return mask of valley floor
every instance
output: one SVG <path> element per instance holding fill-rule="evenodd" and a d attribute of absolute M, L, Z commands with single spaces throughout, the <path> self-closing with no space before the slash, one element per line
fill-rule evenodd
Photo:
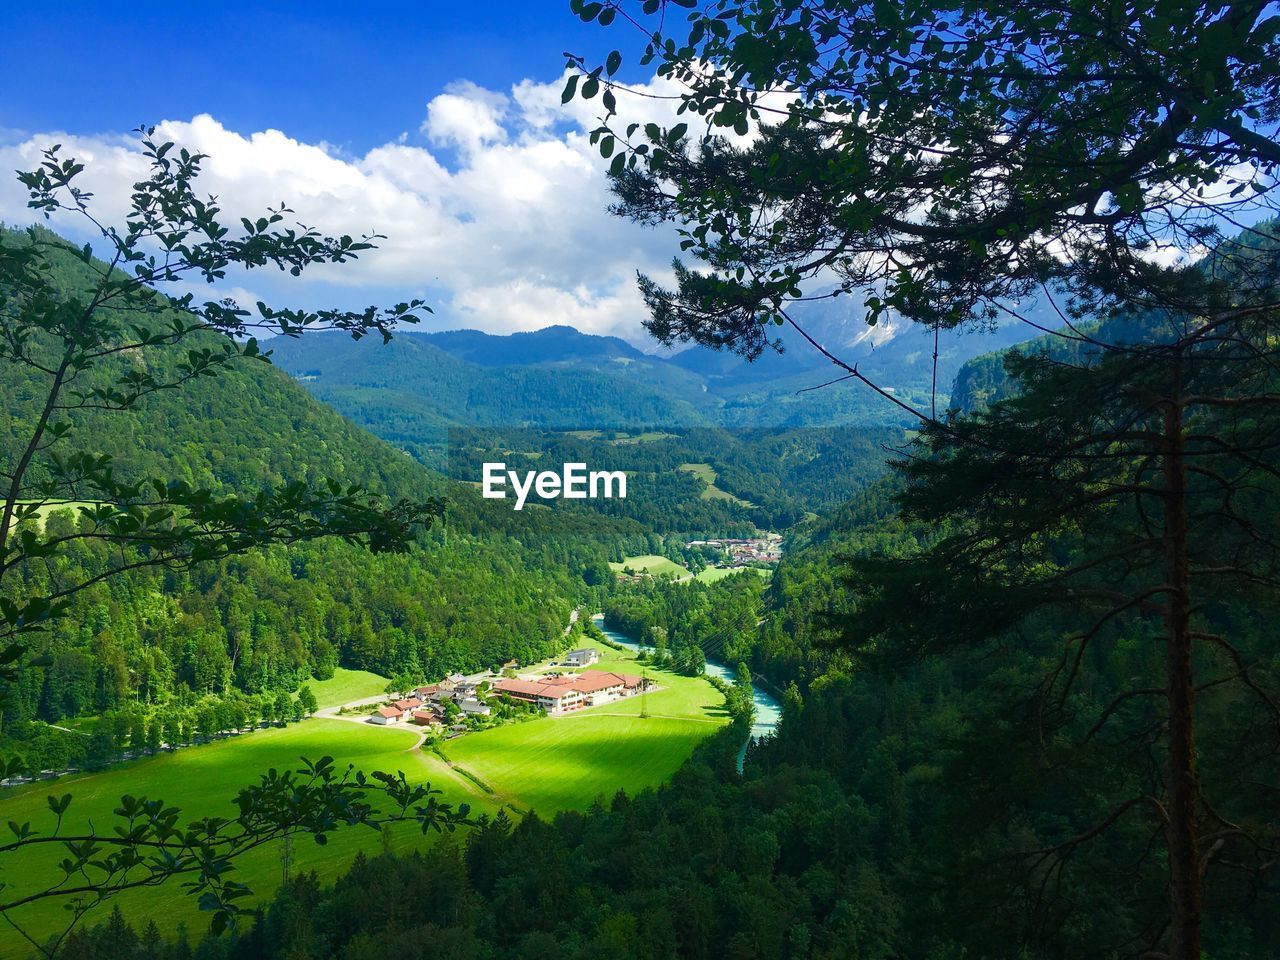
<path fill-rule="evenodd" d="M 470 804 L 474 813 L 494 813 L 503 806 L 550 816 L 559 811 L 587 809 L 598 797 L 609 798 L 620 789 L 633 792 L 668 781 L 700 741 L 728 722 L 719 692 L 703 679 L 648 670 L 664 689 L 572 716 L 537 719 L 472 734 L 441 746 L 439 754 L 422 748 L 418 730 L 350 723 L 320 716 L 283 728 L 269 729 L 125 763 L 97 774 L 80 774 L 12 789 L 0 797 L 0 819 L 47 831 L 53 822 L 45 797 L 70 793 L 74 796 L 65 829 L 75 832 L 90 823 L 107 830 L 122 794 L 158 798 L 183 810 L 182 820 L 232 813 L 234 792 L 268 768 L 296 768 L 300 757 L 330 756 L 363 770 L 403 770 L 412 782 L 430 781 L 450 802 Z M 176 881 L 164 886 L 131 892 L 114 901 L 138 926 L 153 918 L 166 934 L 184 924 L 194 937 L 206 930 L 207 920 Z M 326 880 L 343 873 L 357 851 L 381 851 L 384 837 L 371 829 L 351 829 L 336 831 L 322 848 L 303 835 L 295 839 L 293 873 L 313 870 Z M 281 850 L 278 845 L 251 853 L 238 862 L 239 879 L 251 886 L 259 899 L 270 895 L 282 879 Z M 58 846 L 53 845 L 24 861 L 24 875 L 0 878 L 19 889 L 57 879 Z M 345 670 L 320 688 L 324 707 L 348 696 L 367 697 L 379 677 Z M 57 929 L 65 914 L 58 903 L 47 901 L 18 912 L 14 917 L 40 939 Z M 390 830 L 388 842 L 403 851 L 425 842 L 414 824 L 404 823 Z M 600 669 L 642 671 L 631 654 L 603 648 Z M 28 956 L 30 947 L 8 929 L 0 938 L 0 960 Z M 89 922 L 106 919 L 103 907 Z"/>

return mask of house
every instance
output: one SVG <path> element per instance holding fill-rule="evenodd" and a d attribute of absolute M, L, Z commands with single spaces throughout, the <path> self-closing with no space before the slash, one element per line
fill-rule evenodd
<path fill-rule="evenodd" d="M 421 708 L 413 711 L 411 715 L 413 722 L 419 725 L 442 725 L 442 720 L 433 709 L 426 708 Z"/>
<path fill-rule="evenodd" d="M 588 701 L 587 705 L 594 705 L 616 699 L 633 691 L 640 683 L 640 679 L 616 673 L 590 670 L 582 673 L 575 680 L 574 686 Z"/>
<path fill-rule="evenodd" d="M 464 714 L 483 716 L 488 716 L 491 712 L 491 708 L 486 704 L 475 698 L 467 698 L 458 701 L 458 705 Z"/>
<path fill-rule="evenodd" d="M 569 666 L 579 667 L 588 666 L 599 662 L 599 652 L 593 648 L 583 648 L 571 651 L 562 658 L 564 663 Z"/>
<path fill-rule="evenodd" d="M 379 708 L 370 718 L 370 722 L 377 724 L 384 725 L 400 722 L 404 716 L 404 711 L 393 706 L 384 706 Z"/>
<path fill-rule="evenodd" d="M 606 671 L 587 670 L 577 675 L 566 675 L 533 680 L 505 679 L 494 683 L 494 691 L 557 713 L 593 706 L 631 695 L 643 688 L 644 681 L 639 677 Z"/>
<path fill-rule="evenodd" d="M 434 695 L 439 692 L 439 684 L 426 684 L 415 689 L 414 694 L 422 701 L 435 698 Z"/>
<path fill-rule="evenodd" d="M 409 712 L 422 706 L 423 701 L 416 697 L 410 697 L 395 701 L 392 705 L 403 713 Z"/>
<path fill-rule="evenodd" d="M 583 699 L 580 692 L 572 688 L 572 678 L 561 677 L 542 680 L 529 681 L 518 679 L 503 679 L 494 684 L 494 691 L 531 704 L 551 712 L 564 712 L 583 706 Z"/>

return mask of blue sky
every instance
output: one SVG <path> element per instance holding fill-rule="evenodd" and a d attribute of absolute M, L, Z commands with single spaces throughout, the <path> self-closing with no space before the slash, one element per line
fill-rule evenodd
<path fill-rule="evenodd" d="M 423 105 L 452 81 L 463 79 L 497 90 L 525 78 L 551 79 L 561 73 L 564 50 L 602 55 L 629 38 L 623 31 L 584 24 L 569 12 L 568 0 L 531 0 L 477 4 L 430 0 L 424 3 L 105 3 L 4 4 L 0 10 L 0 62 L 6 63 L 0 120 L 6 128 L 30 131 L 53 129 L 87 132 L 127 130 L 141 122 L 209 112 L 234 129 L 259 130 L 274 126 L 309 142 L 326 141 L 358 152 L 392 139 L 418 122 Z"/>
<path fill-rule="evenodd" d="M 475 327 L 500 333 L 566 322 L 589 332 L 618 334 L 650 347 L 639 325 L 644 310 L 635 289 L 635 270 L 663 274 L 677 246 L 671 238 L 609 216 L 604 164 L 586 137 L 598 122 L 599 104 L 559 104 L 566 49 L 600 62 L 615 45 L 629 54 L 622 76 L 670 98 L 677 92 L 634 66 L 635 33 L 580 23 L 563 0 L 530 0 L 516 3 L 54 4 L 0 4 L 0 56 L 6 79 L 0 90 L 0 220 L 13 225 L 31 220 L 21 188 L 4 171 L 33 168 L 54 141 L 87 164 L 83 184 L 95 192 L 95 212 L 112 223 L 123 219 L 131 184 L 145 172 L 130 131 L 141 123 L 158 123 L 161 136 L 207 154 L 205 190 L 219 197 L 229 217 L 256 216 L 267 206 L 287 201 L 301 221 L 332 233 L 387 233 L 382 248 L 353 266 L 322 270 L 299 281 L 262 271 L 232 277 L 214 293 L 281 305 L 354 307 L 423 295 L 438 312 L 437 327 Z M 621 97 L 628 119 L 674 122 L 675 101 Z M 75 239 L 92 239 L 81 224 L 63 219 L 52 226 Z"/>

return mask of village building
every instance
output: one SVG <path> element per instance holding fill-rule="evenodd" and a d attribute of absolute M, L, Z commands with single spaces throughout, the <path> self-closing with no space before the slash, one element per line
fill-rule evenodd
<path fill-rule="evenodd" d="M 421 725 L 442 725 L 442 718 L 433 710 L 429 708 L 421 708 L 413 711 L 411 716 L 414 723 Z"/>
<path fill-rule="evenodd" d="M 393 706 L 382 706 L 374 713 L 370 719 L 375 724 L 385 725 L 400 722 L 405 715 L 403 710 Z"/>
<path fill-rule="evenodd" d="M 599 652 L 593 648 L 584 648 L 571 651 L 565 655 L 562 659 L 565 664 L 569 666 L 580 667 L 588 666 L 599 662 Z"/>
<path fill-rule="evenodd" d="M 494 691 L 534 705 L 551 712 L 562 713 L 600 704 L 639 692 L 644 684 L 642 678 L 613 672 L 589 670 L 577 675 L 565 675 L 534 680 L 504 679 L 494 683 Z"/>
<path fill-rule="evenodd" d="M 545 680 L 531 681 L 517 679 L 502 679 L 493 685 L 496 693 L 508 695 L 514 699 L 530 703 L 549 712 L 565 712 L 581 706 L 582 695 L 562 681 L 568 678 L 550 678 Z"/>
<path fill-rule="evenodd" d="M 483 716 L 488 716 L 491 712 L 491 708 L 486 704 L 475 698 L 468 698 L 457 701 L 457 704 L 464 714 Z"/>

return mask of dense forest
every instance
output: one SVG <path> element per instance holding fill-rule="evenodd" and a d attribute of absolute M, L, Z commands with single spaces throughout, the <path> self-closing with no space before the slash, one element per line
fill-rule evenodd
<path fill-rule="evenodd" d="M 391 945 L 431 941 L 441 956 L 486 957 L 553 949 L 560 956 L 898 958 L 1134 956 L 1160 936 L 1168 872 L 1150 824 L 1128 815 L 1134 796 L 1155 796 L 1164 774 L 1152 757 L 1168 723 L 1143 690 L 1158 689 L 1164 666 L 1151 637 L 1160 620 L 1149 610 L 1107 620 L 1075 667 L 1079 679 L 1065 702 L 1053 690 L 1064 641 L 1073 635 L 1074 609 L 1037 604 L 1010 616 L 1010 588 L 955 569 L 950 578 L 930 576 L 937 603 L 905 606 L 901 575 L 964 542 L 973 513 L 941 513 L 932 459 L 915 456 L 835 510 L 792 531 L 790 550 L 767 588 L 749 572 L 708 585 L 655 580 L 620 586 L 604 603 L 606 624 L 649 642 L 678 668 L 695 671 L 703 655 L 743 664 L 783 688 L 784 717 L 776 736 L 754 745 L 740 774 L 733 759 L 741 728 L 710 740 L 668 788 L 634 797 L 603 798 L 590 812 L 513 823 L 500 815 L 459 841 L 407 856 L 362 858 L 332 887 L 303 876 L 284 888 L 244 934 L 200 943 L 198 956 L 234 960 L 373 955 Z M 1275 732 L 1264 692 L 1275 684 L 1275 653 L 1251 595 L 1220 592 L 1197 603 L 1205 628 L 1230 637 L 1245 686 L 1227 658 L 1202 655 L 1198 729 L 1202 778 L 1216 816 L 1263 836 L 1274 820 Z M 1222 960 L 1251 960 L 1280 951 L 1275 872 L 1242 859 L 1205 874 L 1204 954 Z M 993 419 L 1036 402 L 1044 372 L 1023 351 L 981 362 L 993 390 L 980 417 Z M 154 946 L 119 918 L 78 935 L 77 949 L 89 956 L 125 944 L 140 957 L 184 956 L 189 947 Z M 1117 506 L 1093 539 L 1072 527 L 1050 539 L 1054 567 L 1070 569 L 1099 549 L 1096 537 L 1122 530 L 1127 511 Z M 1157 342 L 1165 335 L 1156 318 L 1139 313 L 1098 326 L 1110 338 Z M 1112 357 L 1077 354 L 1084 376 L 1106 376 Z M 415 887 L 448 875 L 448 894 L 423 902 Z M 1264 527 L 1279 523 L 1274 499 L 1252 502 Z M 1117 589 L 1143 570 L 1133 566 L 1101 573 Z"/>
<path fill-rule="evenodd" d="M 649 535 L 638 525 L 531 510 L 521 515 L 482 501 L 472 489 L 423 468 L 399 450 L 375 439 L 319 403 L 269 364 L 245 360 L 214 381 L 200 378 L 178 391 L 154 392 L 126 414 L 77 411 L 69 425 L 86 452 L 108 457 L 126 481 L 159 476 L 219 491 L 252 491 L 332 477 L 392 499 L 446 495 L 446 525 L 423 534 L 413 554 L 375 556 L 343 542 L 297 544 L 190 569 L 142 569 L 124 572 L 75 594 L 68 609 L 34 643 L 35 663 L 13 683 L 0 682 L 0 739 L 41 769 L 80 743 L 46 724 L 122 711 L 157 716 L 166 709 L 204 701 L 291 694 L 310 677 L 326 678 L 337 665 L 421 677 L 546 656 L 558 648 L 572 606 L 590 594 L 605 560 L 648 547 Z M 40 594 L 59 584 L 90 579 L 120 556 L 109 544 L 90 539 L 74 541 L 53 561 L 23 568 L 5 582 L 10 600 Z M 9 364 L 0 380 L 6 413 L 0 446 L 11 460 L 35 415 L 35 384 L 27 368 Z M 52 502 L 32 521 L 47 538 L 71 533 L 86 523 L 80 502 Z M 73 296 L 85 268 L 67 251 L 53 279 L 66 295 Z M 172 376 L 183 354 L 152 353 L 147 360 L 156 376 Z M 23 243 L 24 234 L 7 233 L 5 243 Z"/>
<path fill-rule="evenodd" d="M 553 952 L 559 956 L 805 958 L 1119 957 L 1136 953 L 1158 925 L 1164 882 L 1161 860 L 1147 856 L 1151 831 L 1127 821 L 1094 843 L 1076 835 L 1126 797 L 1143 771 L 1147 711 L 1124 711 L 1113 736 L 1078 742 L 1079 729 L 1061 729 L 1048 747 L 1035 741 L 1036 682 L 1065 623 L 1041 618 L 1034 627 L 947 649 L 921 660 L 892 645 L 865 645 L 850 576 L 862 557 L 917 556 L 948 532 L 901 515 L 904 480 L 896 476 L 872 487 L 839 510 L 804 527 L 768 588 L 748 574 L 707 586 L 656 581 L 625 586 L 605 602 L 607 624 L 656 644 L 678 664 L 690 663 L 690 648 L 749 665 L 787 688 L 779 733 L 753 747 L 742 775 L 732 761 L 742 731 L 729 730 L 704 746 L 668 788 L 634 797 L 603 798 L 589 813 L 492 820 L 463 839 L 441 843 L 424 854 L 361 858 L 331 887 L 305 876 L 290 882 L 242 935 L 175 947 L 134 930 L 119 917 L 75 936 L 77 954 L 242 960 L 375 956 L 428 941 L 438 956 L 462 958 Z M 1216 873 L 1207 892 L 1206 957 L 1252 960 L 1280 951 L 1280 930 L 1269 904 L 1275 881 Z M 1073 705 L 1071 725 L 1094 722 L 1116 689 L 1159 671 L 1138 633 L 1122 633 L 1089 663 L 1090 678 Z M 1252 726 L 1265 720 L 1241 698 L 1207 696 L 1202 741 L 1223 747 L 1206 753 L 1205 779 L 1229 776 L 1233 744 L 1247 744 Z M 1253 631 L 1247 611 L 1224 604 L 1212 615 L 1256 664 L 1268 662 L 1266 637 Z M 1265 794 L 1240 793 L 1235 805 L 1265 804 Z M 1048 855 L 1065 841 L 1071 854 L 1057 861 Z"/>
<path fill-rule="evenodd" d="M 371 44 L 377 9 L 322 34 L 369 76 L 333 71 L 365 104 L 359 124 L 341 122 L 342 99 L 280 30 L 268 62 L 291 63 L 334 140 L 271 131 L 245 138 L 204 113 L 188 126 L 228 148 L 229 166 L 195 187 L 205 157 L 143 126 L 134 156 L 148 170 L 101 220 L 78 159 L 28 141 L 19 178 L 31 214 L 75 219 L 76 245 L 40 228 L 0 232 L 0 449 L 9 486 L 0 521 L 0 775 L 13 790 L 0 918 L 44 960 L 379 960 L 387 957 L 669 960 L 1259 960 L 1280 957 L 1280 66 L 1280 16 L 1269 2 L 848 3 L 841 0 L 570 0 L 557 62 L 524 68 L 551 37 L 524 10 L 434 10 L 429 40 L 398 12 L 395 43 Z M 239 739 L 101 773 L 110 764 L 261 727 L 247 742 L 329 751 L 213 796 L 194 775 L 170 808 L 164 788 Z M 172 283 L 280 292 L 259 268 L 310 280 L 387 242 L 386 260 L 319 288 L 349 306 L 353 288 L 400 303 L 355 310 L 201 302 Z M 480 495 L 482 466 L 501 459 L 509 471 L 624 470 L 627 498 L 513 505 Z M 403 60 L 459 37 L 465 70 L 391 142 L 373 81 L 413 98 Z M 295 224 L 288 206 L 229 217 L 203 187 L 219 177 L 252 198 L 294 181 L 337 230 Z M 307 721 L 341 667 L 379 672 L 396 705 Z M 138 894 L 162 884 L 210 920 L 196 929 Z M 33 782 L 73 768 L 94 809 Z M 453 677 L 409 701 L 417 680 L 485 667 L 508 681 Z M 277 92 L 281 72 L 242 70 L 228 86 Z M 325 851 L 300 863 L 295 838 Z"/>
<path fill-rule="evenodd" d="M 759 531 L 784 531 L 818 511 L 839 505 L 885 472 L 888 452 L 904 443 L 905 432 L 894 428 L 813 427 L 782 430 L 689 429 L 652 424 L 645 431 L 629 432 L 594 428 L 565 433 L 526 429 L 455 428 L 449 431 L 447 474 L 455 480 L 477 482 L 485 462 L 501 462 L 522 473 L 568 462 L 584 462 L 590 470 L 624 470 L 628 476 L 627 498 L 555 502 L 558 512 L 595 514 L 632 520 L 656 534 L 695 537 L 750 536 Z"/>

